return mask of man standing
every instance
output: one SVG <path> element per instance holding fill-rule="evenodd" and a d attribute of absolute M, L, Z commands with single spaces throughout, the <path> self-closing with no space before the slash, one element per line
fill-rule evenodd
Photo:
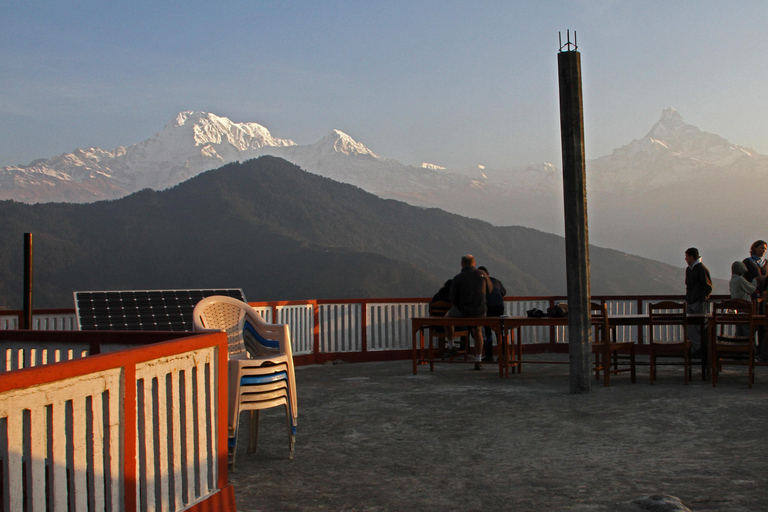
<path fill-rule="evenodd" d="M 697 248 L 691 247 L 685 251 L 685 259 L 687 266 L 685 275 L 687 310 L 688 314 L 703 314 L 705 311 L 705 301 L 708 300 L 712 291 L 712 284 L 709 270 L 701 261 L 701 257 Z M 705 331 L 703 326 L 697 325 L 689 325 L 689 336 L 692 351 L 691 358 L 702 358 L 702 338 Z"/>
<path fill-rule="evenodd" d="M 452 279 L 450 295 L 452 308 L 446 313 L 446 317 L 459 318 L 485 317 L 487 312 L 486 299 L 486 294 L 492 290 L 493 286 L 487 273 L 475 268 L 475 258 L 470 253 L 461 258 L 461 272 Z M 475 353 L 475 370 L 481 370 L 483 339 L 479 328 L 476 326 L 471 328 L 474 339 Z M 449 352 L 455 350 L 453 340 L 455 330 L 453 326 L 446 326 L 446 331 L 447 348 Z"/>
<path fill-rule="evenodd" d="M 766 276 L 768 273 L 768 267 L 764 258 L 768 245 L 764 240 L 757 240 L 752 245 L 750 249 L 750 256 L 742 261 L 747 269 L 746 273 L 743 278 L 750 282 L 756 280 L 756 288 L 752 296 L 752 300 L 756 302 L 764 292 L 766 288 Z M 766 342 L 766 330 L 765 326 L 760 326 L 757 330 L 759 352 L 755 358 L 760 362 L 768 362 L 768 345 Z M 764 304 L 759 301 L 757 309 L 758 314 L 764 314 Z"/>

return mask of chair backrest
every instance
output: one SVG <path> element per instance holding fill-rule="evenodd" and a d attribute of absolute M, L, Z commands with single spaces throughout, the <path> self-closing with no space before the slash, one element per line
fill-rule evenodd
<path fill-rule="evenodd" d="M 428 307 L 429 312 L 429 316 L 444 316 L 452 306 L 450 302 L 446 301 L 434 301 L 429 303 Z"/>
<path fill-rule="evenodd" d="M 195 307 L 193 313 L 195 330 L 225 330 L 228 338 L 230 356 L 244 355 L 246 351 L 251 357 L 258 358 L 277 354 L 281 351 L 279 339 L 274 339 L 274 326 L 265 322 L 258 312 L 246 303 L 226 296 L 211 296 L 200 301 Z M 286 350 L 290 350 L 290 345 L 288 341 Z"/>
<path fill-rule="evenodd" d="M 756 309 L 755 303 L 749 300 L 741 299 L 726 299 L 712 304 L 712 317 L 713 323 L 718 330 L 718 334 L 724 333 L 727 329 L 739 326 L 744 326 L 743 329 L 748 333 L 753 333 L 754 317 Z"/>
<path fill-rule="evenodd" d="M 591 323 L 593 328 L 593 342 L 610 342 L 610 331 L 607 311 L 607 307 L 604 303 L 590 302 Z"/>
<path fill-rule="evenodd" d="M 664 301 L 648 304 L 649 325 L 648 332 L 649 344 L 663 339 L 669 341 L 679 341 L 681 344 L 687 341 L 688 322 L 687 307 L 687 302 Z"/>
<path fill-rule="evenodd" d="M 428 306 L 429 316 L 440 317 L 444 317 L 449 310 L 451 309 L 452 305 L 449 301 L 431 301 Z M 468 328 L 464 327 L 456 327 L 453 334 L 460 337 L 468 335 Z M 434 335 L 439 336 L 446 331 L 444 327 L 431 327 L 430 332 Z"/>

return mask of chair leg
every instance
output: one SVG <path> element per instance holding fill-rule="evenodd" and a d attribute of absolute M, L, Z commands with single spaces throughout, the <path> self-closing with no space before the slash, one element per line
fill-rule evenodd
<path fill-rule="evenodd" d="M 653 385 L 656 378 L 656 360 L 655 353 L 652 349 L 650 353 L 649 368 L 650 384 Z"/>
<path fill-rule="evenodd" d="M 258 435 L 260 416 L 260 410 L 251 410 L 249 420 L 249 433 L 248 454 L 257 452 Z"/>
<path fill-rule="evenodd" d="M 286 418 L 288 434 L 289 452 L 289 459 L 293 459 L 294 455 L 294 451 L 295 437 L 293 431 L 293 426 L 291 416 L 288 405 L 286 405 Z"/>
<path fill-rule="evenodd" d="M 594 363 L 595 379 L 599 381 L 600 375 L 600 358 L 598 353 L 594 353 Z"/>
<path fill-rule="evenodd" d="M 235 466 L 236 455 L 237 445 L 237 438 L 239 423 L 239 413 L 234 417 L 235 424 L 228 426 L 228 466 L 229 470 L 234 472 Z"/>
<path fill-rule="evenodd" d="M 636 368 L 635 353 L 635 349 L 634 345 L 630 345 L 630 365 L 631 383 L 636 383 Z"/>

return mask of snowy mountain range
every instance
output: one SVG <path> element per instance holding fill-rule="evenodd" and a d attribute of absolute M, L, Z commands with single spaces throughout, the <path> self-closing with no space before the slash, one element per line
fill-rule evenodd
<path fill-rule="evenodd" d="M 35 160 L 28 165 L 0 167 L 0 198 L 26 202 L 87 202 L 117 198 L 145 188 L 161 190 L 233 161 L 242 161 L 267 154 L 281 157 L 312 173 L 357 186 L 380 197 L 401 200 L 417 206 L 438 208 L 501 225 L 521 225 L 559 234 L 563 233 L 561 172 L 554 164 L 544 162 L 523 167 L 504 169 L 447 169 L 426 163 L 416 168 L 381 156 L 337 129 L 315 144 L 298 146 L 293 140 L 274 138 L 268 129 L 256 123 L 236 123 L 208 112 L 183 112 L 152 137 L 137 144 L 108 151 L 97 148 L 82 149 L 47 160 Z M 669 107 L 646 136 L 587 163 L 590 242 L 680 265 L 684 249 L 696 245 L 713 265 L 713 273 L 727 276 L 731 260 L 741 258 L 753 239 L 764 238 L 762 218 L 749 219 L 743 214 L 754 189 L 768 174 L 768 157 L 685 123 L 679 113 Z"/>

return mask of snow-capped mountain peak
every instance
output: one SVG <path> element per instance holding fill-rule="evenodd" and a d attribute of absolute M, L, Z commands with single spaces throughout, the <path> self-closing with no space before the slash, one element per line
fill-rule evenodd
<path fill-rule="evenodd" d="M 681 138 L 694 136 L 701 132 L 699 129 L 685 123 L 681 115 L 673 108 L 669 107 L 663 111 L 659 120 L 652 128 L 646 136 L 646 138 L 653 139 L 663 142 L 672 142 Z"/>
<path fill-rule="evenodd" d="M 360 156 L 368 156 L 379 159 L 380 157 L 361 143 L 355 141 L 352 137 L 337 129 L 334 129 L 319 142 L 315 145 L 318 148 L 332 151 L 336 153 L 340 153 L 351 156 L 355 155 Z"/>
<path fill-rule="evenodd" d="M 267 146 L 292 146 L 296 143 L 289 139 L 281 139 L 273 137 L 267 128 L 256 123 L 235 123 L 225 117 L 221 117 L 211 113 L 190 111 L 186 111 L 178 114 L 174 120 L 166 125 L 166 130 L 180 129 L 191 126 L 196 147 L 211 144 L 229 143 L 240 151 L 245 151 Z"/>

